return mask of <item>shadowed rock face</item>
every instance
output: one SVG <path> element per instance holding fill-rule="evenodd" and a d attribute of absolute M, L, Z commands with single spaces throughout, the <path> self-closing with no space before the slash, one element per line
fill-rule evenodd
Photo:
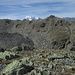
<path fill-rule="evenodd" d="M 34 44 L 31 39 L 27 38 L 29 37 L 24 37 L 20 34 L 16 33 L 0 33 L 0 47 L 3 48 L 11 48 L 17 46 L 21 46 L 22 44 L 32 46 L 33 48 Z"/>

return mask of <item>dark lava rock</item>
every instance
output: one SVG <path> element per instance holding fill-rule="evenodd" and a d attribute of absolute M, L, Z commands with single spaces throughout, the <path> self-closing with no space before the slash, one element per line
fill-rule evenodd
<path fill-rule="evenodd" d="M 74 51 L 75 51 L 75 47 L 73 47 L 69 50 Z"/>
<path fill-rule="evenodd" d="M 6 49 L 0 48 L 0 52 L 4 52 L 5 50 Z"/>
<path fill-rule="evenodd" d="M 4 64 L 5 65 L 1 64 L 0 65 L 0 72 L 7 66 Z"/>

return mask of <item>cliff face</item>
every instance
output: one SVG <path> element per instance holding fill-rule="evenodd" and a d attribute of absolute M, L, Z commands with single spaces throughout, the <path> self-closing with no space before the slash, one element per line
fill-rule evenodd
<path fill-rule="evenodd" d="M 73 21 L 67 21 L 63 19 L 55 17 L 56 16 L 50 16 L 45 19 L 32 21 L 22 20 L 23 21 L 19 20 L 7 20 L 9 19 L 4 20 L 0 20 L 0 47 L 9 48 L 11 48 L 17 46 L 17 45 L 20 46 L 22 45 L 22 43 L 26 45 L 28 45 L 32 47 L 33 46 L 35 48 L 40 49 L 44 48 L 42 49 L 69 49 L 73 50 L 75 45 L 75 22 Z M 12 43 L 10 42 L 14 41 L 14 43 Z M 28 39 L 28 42 L 25 42 L 27 41 Z M 25 39 L 26 41 L 24 41 Z"/>

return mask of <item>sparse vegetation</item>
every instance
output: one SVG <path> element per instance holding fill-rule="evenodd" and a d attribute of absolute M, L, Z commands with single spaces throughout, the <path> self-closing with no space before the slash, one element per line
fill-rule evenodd
<path fill-rule="evenodd" d="M 40 74 L 41 75 L 45 75 L 43 74 L 47 75 L 51 75 L 49 74 L 54 75 L 54 74 L 63 75 L 61 74 L 66 75 L 64 74 L 74 75 L 75 71 L 75 61 L 74 59 L 75 55 L 75 51 L 65 50 L 52 50 L 48 49 L 44 50 L 40 49 L 41 50 L 33 51 L 27 51 L 29 52 L 25 51 L 23 53 L 25 54 L 21 54 L 21 50 L 18 55 L 22 55 L 20 57 L 22 58 L 17 57 L 14 61 L 14 58 L 12 62 L 11 60 L 13 59 L 8 60 L 10 59 L 7 60 L 11 61 L 7 64 L 7 62 L 3 63 L 8 66 L 4 67 L 2 71 L 1 72 L 2 75 L 4 74 L 6 75 L 10 74 L 10 75 L 14 74 L 12 75 L 17 75 L 18 72 L 18 75 L 32 75 L 32 74 L 36 75 Z M 4 62 L 3 60 L 1 64 Z"/>

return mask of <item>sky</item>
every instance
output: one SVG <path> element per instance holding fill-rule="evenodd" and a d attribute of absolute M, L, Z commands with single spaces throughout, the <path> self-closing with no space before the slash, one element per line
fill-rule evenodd
<path fill-rule="evenodd" d="M 54 15 L 58 17 L 75 17 L 75 0 L 0 0 L 0 19 L 7 19 L 5 18 L 12 19 L 24 19 L 26 15 L 27 16 L 36 16 L 41 18 L 45 18 L 51 15 Z"/>

